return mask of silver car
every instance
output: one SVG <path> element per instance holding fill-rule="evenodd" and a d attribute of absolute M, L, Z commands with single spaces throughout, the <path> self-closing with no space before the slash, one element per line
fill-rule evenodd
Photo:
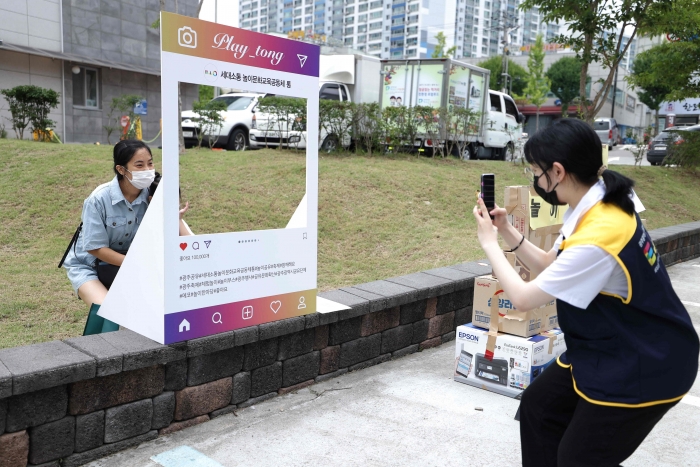
<path fill-rule="evenodd" d="M 599 118 L 594 121 L 593 127 L 600 139 L 602 144 L 607 144 L 609 150 L 612 150 L 613 146 L 618 145 L 619 132 L 619 128 L 614 118 Z"/>

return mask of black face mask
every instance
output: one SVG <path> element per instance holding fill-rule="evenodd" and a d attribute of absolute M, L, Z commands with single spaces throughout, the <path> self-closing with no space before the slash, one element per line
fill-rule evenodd
<path fill-rule="evenodd" d="M 559 206 L 567 204 L 560 201 L 557 194 L 555 190 L 558 185 L 558 182 L 550 192 L 546 191 L 538 185 L 538 180 L 542 175 L 534 176 L 534 188 L 536 192 L 543 200 L 551 205 L 555 206 Z"/>

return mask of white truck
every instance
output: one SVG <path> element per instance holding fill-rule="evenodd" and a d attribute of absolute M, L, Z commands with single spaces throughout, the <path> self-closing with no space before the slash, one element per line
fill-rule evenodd
<path fill-rule="evenodd" d="M 455 154 L 464 159 L 505 159 L 508 151 L 518 146 L 522 137 L 522 124 L 525 118 L 518 110 L 514 100 L 506 94 L 488 89 L 490 74 L 489 70 L 448 58 L 434 59 L 382 60 L 380 95 L 380 103 L 382 108 L 390 106 L 426 106 L 436 108 L 468 108 L 478 113 L 477 128 L 461 140 L 469 143 L 452 146 L 463 148 L 463 154 Z M 427 135 L 418 135 L 414 145 L 428 148 L 436 144 Z M 437 144 L 446 144 L 444 140 Z"/>
<path fill-rule="evenodd" d="M 482 68 L 452 59 L 428 59 L 382 60 L 370 56 L 356 54 L 352 55 L 321 55 L 320 62 L 319 98 L 323 99 L 361 103 L 379 102 L 382 108 L 390 106 L 424 106 L 453 109 L 457 107 L 470 108 L 479 115 L 475 130 L 461 140 L 462 144 L 449 146 L 463 148 L 459 157 L 463 159 L 505 159 L 509 150 L 518 146 L 521 141 L 524 116 L 519 112 L 513 99 L 506 94 L 488 89 L 490 71 Z M 300 148 L 305 148 L 306 132 L 289 130 L 263 113 L 256 110 L 250 132 L 250 146 L 254 148 L 267 146 L 290 145 Z M 350 135 L 329 135 L 322 127 L 319 136 L 320 149 L 326 151 L 331 150 L 340 143 L 347 147 L 351 144 Z M 435 142 L 425 134 L 418 134 L 414 143 L 415 147 L 429 148 L 436 144 L 446 144 L 446 141 Z"/>

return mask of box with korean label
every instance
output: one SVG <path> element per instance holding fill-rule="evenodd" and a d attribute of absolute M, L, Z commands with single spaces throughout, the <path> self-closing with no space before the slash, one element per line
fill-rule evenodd
<path fill-rule="evenodd" d="M 505 188 L 504 203 L 510 223 L 533 244 L 546 251 L 551 249 L 559 235 L 563 222 L 563 214 L 568 206 L 553 206 L 547 203 L 535 193 L 533 188 L 528 186 L 510 186 Z"/>
<path fill-rule="evenodd" d="M 558 328 L 527 338 L 502 334 L 497 334 L 492 359 L 486 358 L 489 353 L 487 349 L 488 331 L 467 324 L 457 328 L 456 335 L 455 369 L 454 380 L 511 397 L 517 397 L 549 365 L 555 363 L 555 359 L 565 351 L 563 333 Z"/>
<path fill-rule="evenodd" d="M 533 310 L 525 311 L 517 310 L 513 305 L 508 296 L 502 289 L 498 280 L 490 275 L 475 278 L 472 323 L 478 327 L 489 329 L 491 318 L 491 300 L 496 292 L 501 291 L 497 296 L 498 302 L 498 331 L 523 337 L 527 337 L 558 327 L 558 320 L 555 300 L 551 302 Z"/>

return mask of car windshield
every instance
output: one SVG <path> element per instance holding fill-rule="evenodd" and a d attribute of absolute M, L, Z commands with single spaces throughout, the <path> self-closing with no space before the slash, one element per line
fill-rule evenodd
<path fill-rule="evenodd" d="M 609 128 L 609 122 L 607 121 L 595 121 L 593 126 L 594 128 L 594 130 L 608 130 Z"/>
<path fill-rule="evenodd" d="M 666 131 L 663 131 L 657 135 L 653 140 L 656 141 L 666 141 L 672 137 L 671 133 Z"/>
<path fill-rule="evenodd" d="M 223 101 L 225 102 L 229 111 L 242 110 L 246 109 L 250 104 L 254 97 L 248 96 L 221 96 L 213 100 Z"/>

